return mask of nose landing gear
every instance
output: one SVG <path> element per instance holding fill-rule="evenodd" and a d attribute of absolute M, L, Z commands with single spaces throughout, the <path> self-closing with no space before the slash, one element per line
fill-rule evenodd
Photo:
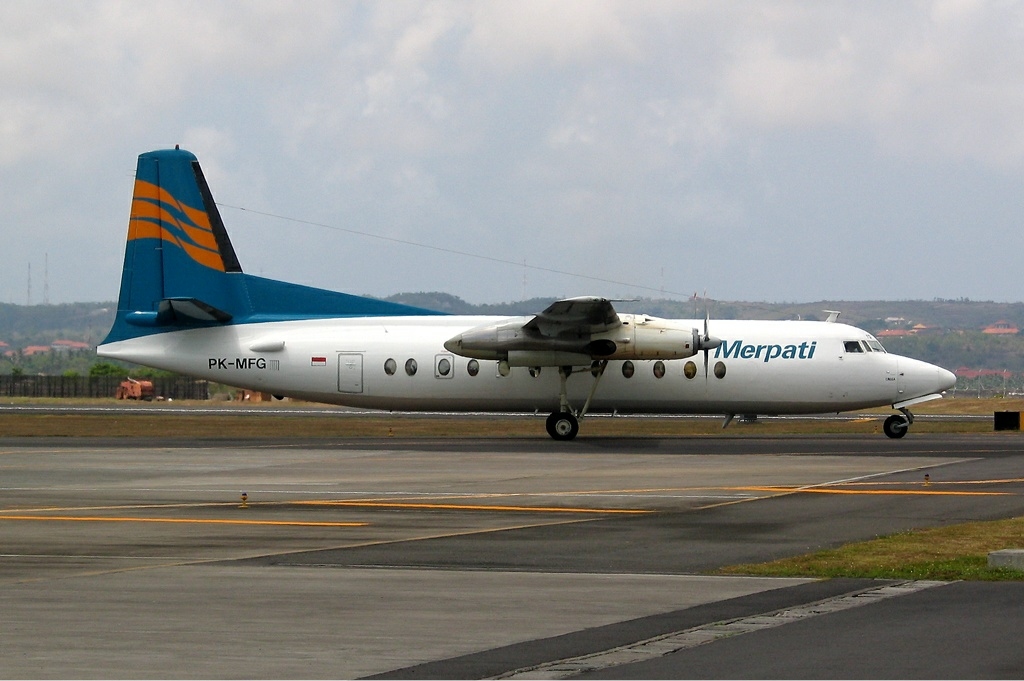
<path fill-rule="evenodd" d="M 904 407 L 899 409 L 903 414 L 894 414 L 885 419 L 883 426 L 883 431 L 886 436 L 893 439 L 898 439 L 904 437 L 914 419 L 908 408 Z"/>

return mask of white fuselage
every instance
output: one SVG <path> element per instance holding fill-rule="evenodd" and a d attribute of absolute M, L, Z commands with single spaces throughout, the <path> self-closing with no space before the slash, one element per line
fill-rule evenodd
<path fill-rule="evenodd" d="M 468 330 L 506 319 L 499 317 L 459 316 L 405 316 L 325 319 L 238 324 L 161 333 L 101 345 L 97 354 L 232 385 L 318 402 L 390 410 L 471 411 L 551 411 L 559 408 L 559 373 L 557 367 L 501 366 L 497 360 L 474 360 L 445 350 L 445 342 Z M 590 411 L 633 413 L 791 414 L 837 412 L 881 405 L 896 405 L 951 388 L 955 379 L 950 372 L 924 362 L 885 353 L 867 332 L 844 324 L 820 322 L 712 320 L 712 332 L 723 344 L 708 352 L 707 375 L 703 351 L 687 359 L 610 361 L 593 395 Z M 577 408 L 586 400 L 595 382 L 590 371 L 571 375 L 567 384 L 569 401 Z M 700 328 L 704 321 L 672 320 L 682 328 Z"/>

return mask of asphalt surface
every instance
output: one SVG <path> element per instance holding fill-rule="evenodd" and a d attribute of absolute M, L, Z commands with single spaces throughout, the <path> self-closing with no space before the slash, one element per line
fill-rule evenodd
<path fill-rule="evenodd" d="M 3 678 L 102 677 L 161 678 L 475 678 L 509 676 L 520 678 L 1021 678 L 1022 583 L 896 584 L 882 581 L 775 579 L 708 576 L 715 567 L 787 556 L 903 530 L 1024 515 L 1024 441 L 1019 433 L 943 436 L 912 433 L 898 442 L 879 437 L 585 438 L 569 443 L 535 440 L 267 440 L 133 443 L 103 439 L 0 439 L 0 672 Z"/>

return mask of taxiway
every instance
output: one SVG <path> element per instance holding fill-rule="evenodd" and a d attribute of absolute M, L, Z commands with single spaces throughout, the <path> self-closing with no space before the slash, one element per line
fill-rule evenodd
<path fill-rule="evenodd" d="M 701 438 L 584 438 L 569 444 L 546 440 L 336 440 L 132 443 L 100 439 L 0 439 L 0 654 L 3 677 L 246 677 L 561 678 L 582 674 L 620 678 L 732 676 L 1020 676 L 1018 584 L 924 584 L 917 588 L 860 580 L 776 579 L 708 576 L 718 566 L 787 556 L 908 529 L 1024 515 L 1024 442 L 1016 435 L 916 435 L 894 442 L 877 437 Z M 674 642 L 722 622 L 777 617 L 813 603 L 812 615 L 676 648 Z M 619 653 L 650 639 L 667 640 L 644 659 Z M 573 665 L 572 658 L 596 655 L 601 661 Z"/>

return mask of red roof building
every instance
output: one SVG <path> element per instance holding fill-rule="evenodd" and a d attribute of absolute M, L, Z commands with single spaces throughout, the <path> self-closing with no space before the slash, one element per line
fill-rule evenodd
<path fill-rule="evenodd" d="M 1019 329 L 1006 320 L 1000 320 L 983 329 L 983 333 L 988 334 L 1015 334 L 1019 333 Z"/>
<path fill-rule="evenodd" d="M 79 341 L 65 340 L 57 340 L 52 343 L 51 347 L 56 350 L 88 350 L 91 346 L 87 343 Z"/>

